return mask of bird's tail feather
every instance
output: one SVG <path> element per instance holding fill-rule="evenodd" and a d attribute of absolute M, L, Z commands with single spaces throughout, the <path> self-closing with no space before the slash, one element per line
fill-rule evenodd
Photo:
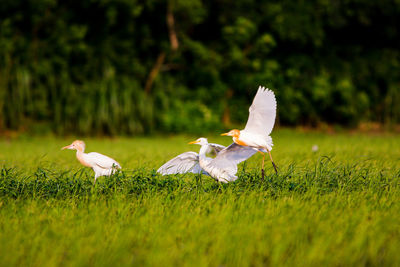
<path fill-rule="evenodd" d="M 271 136 L 267 136 L 266 139 L 266 146 L 269 151 L 271 151 L 273 146 L 272 136 L 271 138 Z M 264 151 L 262 152 L 266 152 L 268 151 Z"/>

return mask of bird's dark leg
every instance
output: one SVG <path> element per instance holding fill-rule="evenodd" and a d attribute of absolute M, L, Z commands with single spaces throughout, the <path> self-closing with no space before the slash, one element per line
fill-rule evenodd
<path fill-rule="evenodd" d="M 265 153 L 261 152 L 263 151 L 258 150 L 256 151 L 263 155 L 263 158 L 261 172 L 262 176 L 261 181 L 265 180 L 264 179 L 264 167 Z"/>
<path fill-rule="evenodd" d="M 268 152 L 273 166 L 276 174 L 278 174 L 277 168 L 272 158 L 272 156 L 269 150 L 267 150 Z"/>
<path fill-rule="evenodd" d="M 265 153 L 262 153 L 263 155 L 262 167 L 261 171 L 262 175 L 261 181 L 264 181 L 264 165 L 265 157 Z"/>

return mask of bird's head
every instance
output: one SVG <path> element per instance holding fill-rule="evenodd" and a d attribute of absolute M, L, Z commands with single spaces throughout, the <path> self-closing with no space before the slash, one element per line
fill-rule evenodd
<path fill-rule="evenodd" d="M 202 138 L 198 138 L 197 140 L 187 143 L 190 144 L 197 144 L 202 146 L 203 145 L 207 145 L 208 143 L 208 142 L 207 138 L 201 137 Z"/>
<path fill-rule="evenodd" d="M 84 152 L 85 148 L 85 143 L 83 141 L 79 140 L 76 140 L 69 145 L 62 148 L 62 150 L 66 149 L 75 150 L 82 152 Z"/>
<path fill-rule="evenodd" d="M 234 129 L 226 133 L 221 134 L 221 136 L 228 136 L 237 137 L 237 139 L 240 135 L 240 130 L 236 129 Z"/>

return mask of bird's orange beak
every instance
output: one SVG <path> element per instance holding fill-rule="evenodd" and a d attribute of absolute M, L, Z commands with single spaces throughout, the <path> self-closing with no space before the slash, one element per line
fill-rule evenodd
<path fill-rule="evenodd" d="M 66 146 L 60 149 L 63 150 L 68 149 L 72 149 L 72 144 L 67 146 Z"/>
<path fill-rule="evenodd" d="M 221 136 L 228 136 L 229 135 L 229 131 L 228 133 L 222 133 Z"/>
<path fill-rule="evenodd" d="M 196 141 L 189 142 L 188 144 L 197 144 L 198 143 L 197 139 Z"/>

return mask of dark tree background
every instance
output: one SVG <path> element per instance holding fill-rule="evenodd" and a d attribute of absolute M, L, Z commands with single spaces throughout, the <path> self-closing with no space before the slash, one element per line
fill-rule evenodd
<path fill-rule="evenodd" d="M 356 126 L 361 122 L 369 121 L 392 125 L 400 122 L 400 1 L 323 0 L 301 1 L 204 0 L 149 1 L 121 0 L 88 0 L 72 1 L 50 0 L 2 0 L 0 7 L 0 130 L 24 130 L 36 133 L 51 131 L 61 134 L 140 134 L 156 131 L 179 132 L 193 132 L 215 131 L 239 122 L 244 124 L 248 114 L 247 110 L 259 84 L 275 90 L 278 100 L 278 122 L 284 125 L 315 125 L 326 123 Z"/>

